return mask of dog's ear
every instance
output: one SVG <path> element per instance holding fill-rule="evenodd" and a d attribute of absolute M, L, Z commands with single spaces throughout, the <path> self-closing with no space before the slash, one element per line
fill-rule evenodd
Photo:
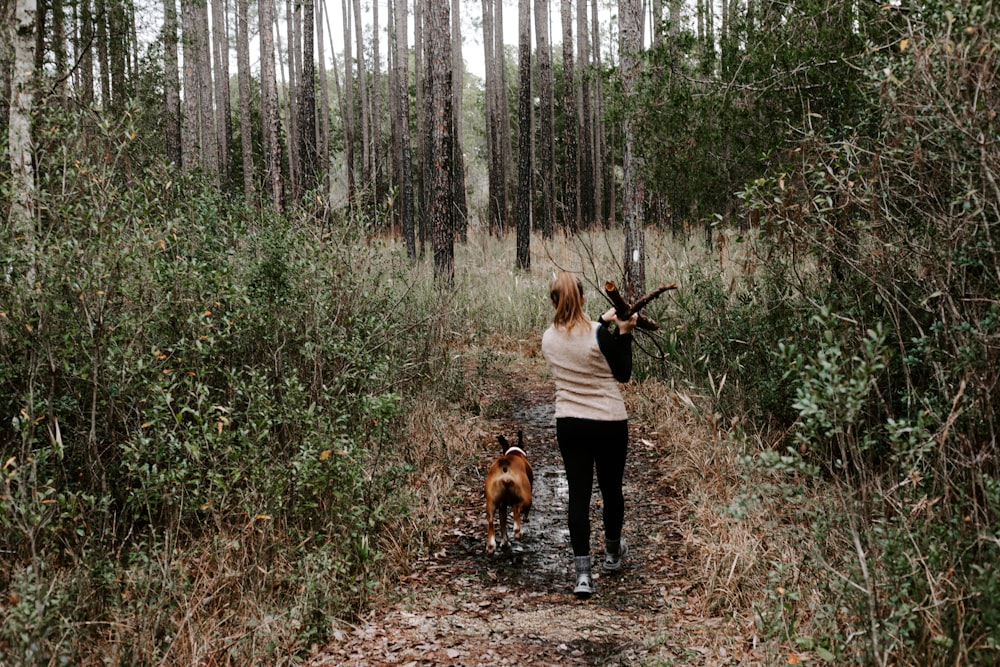
<path fill-rule="evenodd" d="M 502 449 L 502 453 L 506 453 L 510 446 L 506 438 L 502 435 L 498 435 L 497 438 L 498 441 L 501 445 Z"/>
<path fill-rule="evenodd" d="M 518 430 L 518 447 L 524 451 L 524 445 L 523 432 L 522 430 Z"/>

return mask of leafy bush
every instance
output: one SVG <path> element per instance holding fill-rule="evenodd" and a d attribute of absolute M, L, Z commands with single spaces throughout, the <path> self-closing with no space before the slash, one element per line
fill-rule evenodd
<path fill-rule="evenodd" d="M 427 375 L 420 323 L 428 317 L 417 308 L 401 309 L 407 282 L 394 263 L 371 259 L 381 250 L 364 245 L 350 220 L 334 229 L 319 229 L 309 216 L 281 218 L 259 213 L 224 195 L 205 180 L 155 164 L 129 171 L 129 123 L 105 127 L 111 161 L 91 159 L 75 145 L 72 125 L 59 121 L 65 149 L 45 154 L 40 173 L 61 173 L 40 185 L 45 212 L 34 256 L 25 256 L 20 238 L 0 237 L 0 405 L 0 495 L 0 589 L 17 591 L 24 613 L 7 614 L 0 630 L 0 654 L 23 664 L 44 664 L 62 650 L 60 633 L 97 636 L 100 621 L 118 613 L 142 623 L 135 660 L 151 663 L 180 650 L 157 641 L 187 598 L 172 596 L 205 579 L 181 574 L 150 591 L 148 612 L 125 613 L 119 602 L 157 575 L 155 562 L 183 574 L 198 571 L 197 561 L 175 563 L 174 549 L 228 534 L 267 568 L 263 583 L 252 566 L 238 572 L 248 597 L 299 585 L 308 592 L 293 630 L 300 651 L 330 630 L 329 616 L 351 616 L 366 600 L 386 520 L 405 514 L 405 464 L 393 445 L 403 390 L 418 386 Z M 154 567 L 144 567 L 134 558 L 150 549 Z M 72 649 L 86 653 L 87 642 L 75 642 Z"/>

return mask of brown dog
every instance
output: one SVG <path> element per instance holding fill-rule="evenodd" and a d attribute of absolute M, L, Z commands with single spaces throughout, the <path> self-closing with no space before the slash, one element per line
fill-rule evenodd
<path fill-rule="evenodd" d="M 515 538 L 520 539 L 522 534 L 521 521 L 522 513 L 526 519 L 531 507 L 533 475 L 531 466 L 523 449 L 523 433 L 518 431 L 518 446 L 511 446 L 503 435 L 497 437 L 502 447 L 503 455 L 493 462 L 489 469 L 485 483 L 486 506 L 488 530 L 486 550 L 489 555 L 496 551 L 496 542 L 494 528 L 494 511 L 499 510 L 500 529 L 503 547 L 509 547 L 506 518 L 508 506 L 513 508 L 513 517 Z"/>

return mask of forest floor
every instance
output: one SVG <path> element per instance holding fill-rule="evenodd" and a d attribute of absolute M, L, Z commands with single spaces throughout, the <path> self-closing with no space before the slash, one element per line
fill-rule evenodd
<path fill-rule="evenodd" d="M 448 507 L 440 550 L 412 563 L 410 572 L 397 581 L 393 597 L 378 601 L 358 624 L 338 631 L 336 640 L 314 656 L 311 666 L 539 665 L 765 665 L 753 649 L 754 640 L 733 631 L 733 620 L 711 616 L 704 603 L 703 585 L 689 577 L 696 554 L 682 535 L 686 502 L 666 473 L 665 461 L 672 455 L 671 434 L 630 418 L 630 445 L 625 476 L 626 520 L 624 536 L 630 548 L 623 570 L 613 575 L 602 572 L 603 535 L 600 494 L 595 483 L 591 511 L 591 541 L 597 592 L 588 600 L 577 600 L 572 593 L 573 573 L 566 518 L 567 487 L 556 442 L 552 403 L 555 390 L 540 360 L 519 359 L 516 382 L 509 382 L 487 424 L 491 442 L 483 442 L 476 474 L 461 482 Z M 518 429 L 524 432 L 525 448 L 534 468 L 533 506 L 522 537 L 492 556 L 486 554 L 483 478 L 491 460 L 499 454 L 498 434 L 515 439 Z M 663 410 L 675 412 L 677 420 L 685 420 L 685 409 L 668 401 Z M 712 431 L 705 425 L 703 437 L 710 440 Z"/>

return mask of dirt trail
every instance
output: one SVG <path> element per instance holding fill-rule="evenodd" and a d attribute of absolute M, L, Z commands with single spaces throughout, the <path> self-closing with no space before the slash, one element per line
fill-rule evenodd
<path fill-rule="evenodd" d="M 597 484 L 591 508 L 592 537 L 597 593 L 587 601 L 577 601 L 571 593 L 572 561 L 566 522 L 566 484 L 555 439 L 551 385 L 538 377 L 511 397 L 510 409 L 490 422 L 491 442 L 483 442 L 481 472 L 497 454 L 496 434 L 514 438 L 518 429 L 523 430 L 527 452 L 535 470 L 534 504 L 521 540 L 489 557 L 485 552 L 485 520 L 483 504 L 482 472 L 462 486 L 445 544 L 438 553 L 415 563 L 410 577 L 400 583 L 401 595 L 390 607 L 375 609 L 363 624 L 347 632 L 313 661 L 315 667 L 335 665 L 659 665 L 708 664 L 697 647 L 681 646 L 672 640 L 675 624 L 696 624 L 679 561 L 684 556 L 675 521 L 682 506 L 673 489 L 663 480 L 658 461 L 671 454 L 666 439 L 633 421 L 626 475 L 626 538 L 631 548 L 622 572 L 612 575 L 602 573 L 598 556 L 604 547 Z"/>

